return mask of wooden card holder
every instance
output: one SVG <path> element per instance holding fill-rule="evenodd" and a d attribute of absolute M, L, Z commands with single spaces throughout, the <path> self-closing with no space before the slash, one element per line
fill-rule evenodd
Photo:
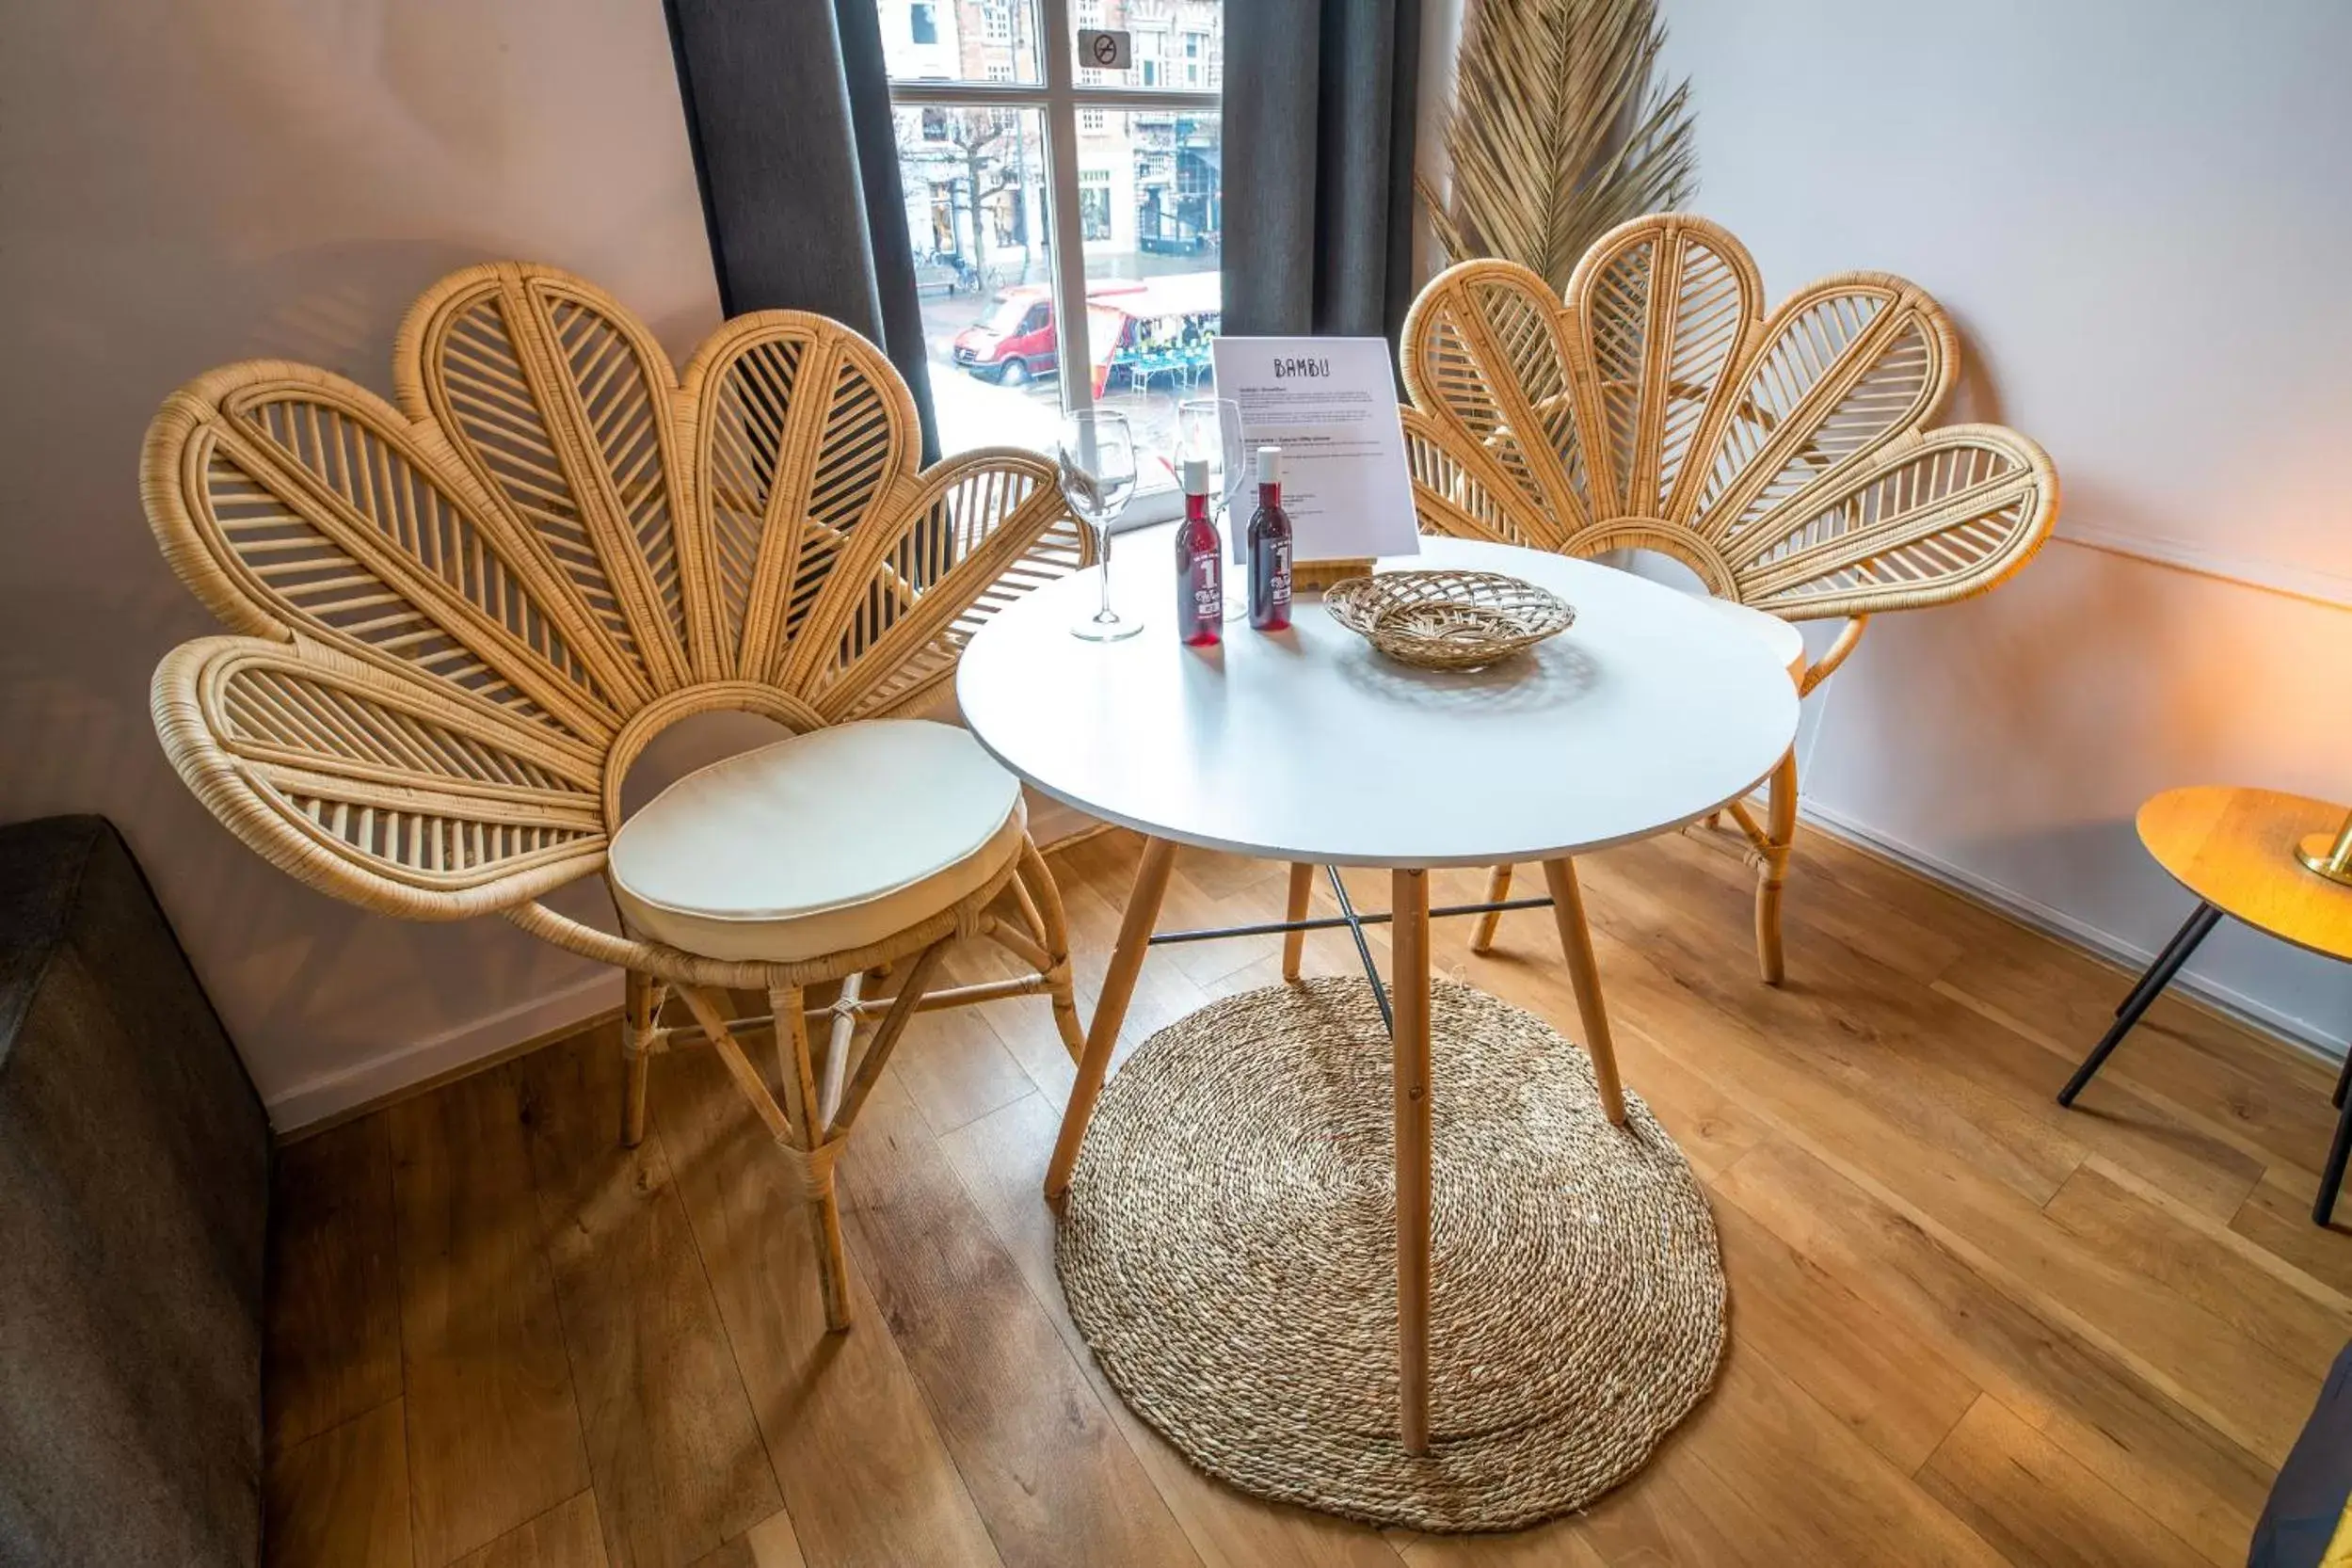
<path fill-rule="evenodd" d="M 1373 557 L 1340 557 L 1314 560 L 1294 559 L 1292 565 L 1292 586 L 1294 594 L 1323 590 L 1343 580 L 1371 573 L 1374 564 Z"/>

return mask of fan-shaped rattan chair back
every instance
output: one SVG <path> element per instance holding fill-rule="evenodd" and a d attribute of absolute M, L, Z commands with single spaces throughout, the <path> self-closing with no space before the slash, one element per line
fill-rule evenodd
<path fill-rule="evenodd" d="M 600 290 L 553 268 L 501 263 L 454 273 L 415 303 L 395 343 L 395 406 L 348 380 L 299 363 L 248 361 L 201 376 L 168 398 L 148 433 L 141 486 L 150 520 L 170 566 L 236 634 L 190 642 L 164 659 L 153 684 L 154 722 L 173 764 L 208 808 L 256 852 L 314 887 L 382 913 L 438 920 L 496 911 L 560 946 L 628 969 L 626 1140 L 643 1130 L 646 1055 L 696 1033 L 712 1043 L 772 1132 L 802 1158 L 819 1234 L 829 1320 L 847 1322 L 830 1164 L 910 1013 L 922 1007 L 1048 991 L 1066 1045 L 1079 1046 L 1063 910 L 1034 843 L 956 904 L 861 950 L 788 963 L 724 962 L 581 923 L 537 901 L 552 888 L 606 869 L 624 775 L 656 733 L 692 713 L 723 709 L 760 712 L 795 731 L 915 712 L 938 700 L 968 638 L 1011 598 L 1088 559 L 1048 463 L 1030 452 L 984 448 L 919 472 L 917 411 L 904 384 L 875 347 L 839 324 L 802 312 L 766 312 L 725 323 L 679 375 L 646 329 Z M 780 1103 L 736 1042 L 724 986 L 767 990 L 786 1067 Z M 926 988 L 934 962 L 953 936 L 991 936 L 1033 971 L 936 992 Z M 801 987 L 840 979 L 828 1055 L 811 1058 Z M 867 972 L 906 959 L 893 998 L 862 998 Z M 846 1067 L 856 1018 L 882 1016 L 852 1080 Z M 674 984 L 699 1028 L 664 1028 L 660 1007 Z"/>
<path fill-rule="evenodd" d="M 972 631 L 1013 594 L 1080 564 L 1085 547 L 1044 460 L 1030 452 L 982 449 L 918 473 L 917 415 L 904 384 L 872 344 L 822 316 L 771 311 L 728 322 L 678 375 L 645 328 L 601 291 L 552 268 L 500 263 L 453 274 L 417 301 L 396 340 L 396 408 L 349 380 L 300 364 L 254 360 L 203 376 L 168 399 L 146 442 L 143 495 L 167 559 L 237 636 L 186 645 L 158 671 L 155 714 L 168 752 L 198 795 L 253 848 L 311 884 L 384 913 L 443 920 L 513 907 L 602 866 L 623 775 L 651 736 L 688 713 L 722 708 L 758 711 L 794 729 L 910 711 L 933 699 Z"/>
<path fill-rule="evenodd" d="M 1785 617 L 1849 616 L 1846 631 L 1800 680 L 1809 692 L 1850 653 L 1868 615 L 1944 603 L 1990 589 L 2024 566 L 2050 534 L 2059 499 L 2056 473 L 2041 449 L 2013 430 L 1979 424 L 1928 427 L 1958 370 L 1958 339 L 1944 311 L 1917 286 L 1880 272 L 1842 273 L 1804 288 L 1767 316 L 1757 267 L 1734 235 L 1704 218 L 1660 214 L 1625 223 L 1599 240 L 1573 274 L 1564 302 L 1530 269 L 1496 260 L 1465 261 L 1436 277 L 1417 298 L 1403 329 L 1404 427 L 1417 508 L 1424 529 L 1590 556 L 1625 548 L 1657 551 L 1685 562 L 1715 595 Z M 1765 978 L 1781 977 L 1778 903 L 1796 812 L 1793 760 L 1774 778 L 1768 827 L 1735 808 L 1759 861 L 1758 940 Z M 1489 916 L 1473 940 L 1481 951 L 1495 932 Z M 1496 900 L 1509 888 L 1507 867 L 1495 877 Z"/>
<path fill-rule="evenodd" d="M 1402 360 L 1416 498 L 1427 526 L 1588 556 L 1624 547 L 1656 550 L 1685 561 L 1715 594 L 1793 618 L 1860 615 L 1941 603 L 1990 588 L 2024 565 L 2047 536 L 2057 505 L 2056 475 L 2039 447 L 2015 432 L 1984 424 L 1926 428 L 1958 370 L 1958 340 L 1944 312 L 1916 286 L 1884 273 L 1852 272 L 1815 282 L 1766 316 L 1757 268 L 1735 237 L 1706 219 L 1669 215 L 1635 219 L 1603 237 L 1578 264 L 1563 304 L 1532 271 L 1505 262 L 1473 261 L 1448 269 L 1424 289 L 1406 322 Z"/>

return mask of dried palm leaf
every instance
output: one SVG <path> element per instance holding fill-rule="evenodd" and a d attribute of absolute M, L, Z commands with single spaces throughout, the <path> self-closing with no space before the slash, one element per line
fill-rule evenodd
<path fill-rule="evenodd" d="M 1680 205 L 1695 186 L 1695 147 L 1687 80 L 1668 89 L 1654 79 L 1664 35 L 1654 0 L 1479 0 L 1466 24 L 1444 138 L 1451 167 L 1450 202 L 1418 182 L 1436 239 L 1451 261 L 1491 256 L 1522 263 L 1563 291 L 1576 263 L 1594 239 L 1625 219 Z"/>

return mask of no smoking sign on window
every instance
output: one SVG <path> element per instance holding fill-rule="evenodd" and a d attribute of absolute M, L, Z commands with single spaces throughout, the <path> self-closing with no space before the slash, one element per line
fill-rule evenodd
<path fill-rule="evenodd" d="M 1111 71 L 1125 71 L 1131 67 L 1131 34 L 1125 29 L 1080 29 L 1079 33 L 1078 63 L 1082 68 Z"/>

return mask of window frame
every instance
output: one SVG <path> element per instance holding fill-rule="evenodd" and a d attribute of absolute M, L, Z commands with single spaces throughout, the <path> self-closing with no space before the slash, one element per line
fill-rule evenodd
<path fill-rule="evenodd" d="M 1044 164 L 1048 208 L 1044 227 L 1052 243 L 1050 290 L 1057 328 L 1057 353 L 1061 365 L 1086 367 L 1093 364 L 1085 299 L 1085 242 L 1080 201 L 1079 111 L 1082 108 L 1136 112 L 1184 110 L 1216 112 L 1222 109 L 1222 89 L 1114 86 L 1078 81 L 1072 0 L 1032 0 L 1045 78 L 1042 83 L 909 80 L 889 82 L 889 99 L 893 108 L 1032 109 L 1040 110 L 1045 130 Z M 1057 377 L 1064 410 L 1083 411 L 1095 407 L 1091 375 L 1065 372 Z"/>

